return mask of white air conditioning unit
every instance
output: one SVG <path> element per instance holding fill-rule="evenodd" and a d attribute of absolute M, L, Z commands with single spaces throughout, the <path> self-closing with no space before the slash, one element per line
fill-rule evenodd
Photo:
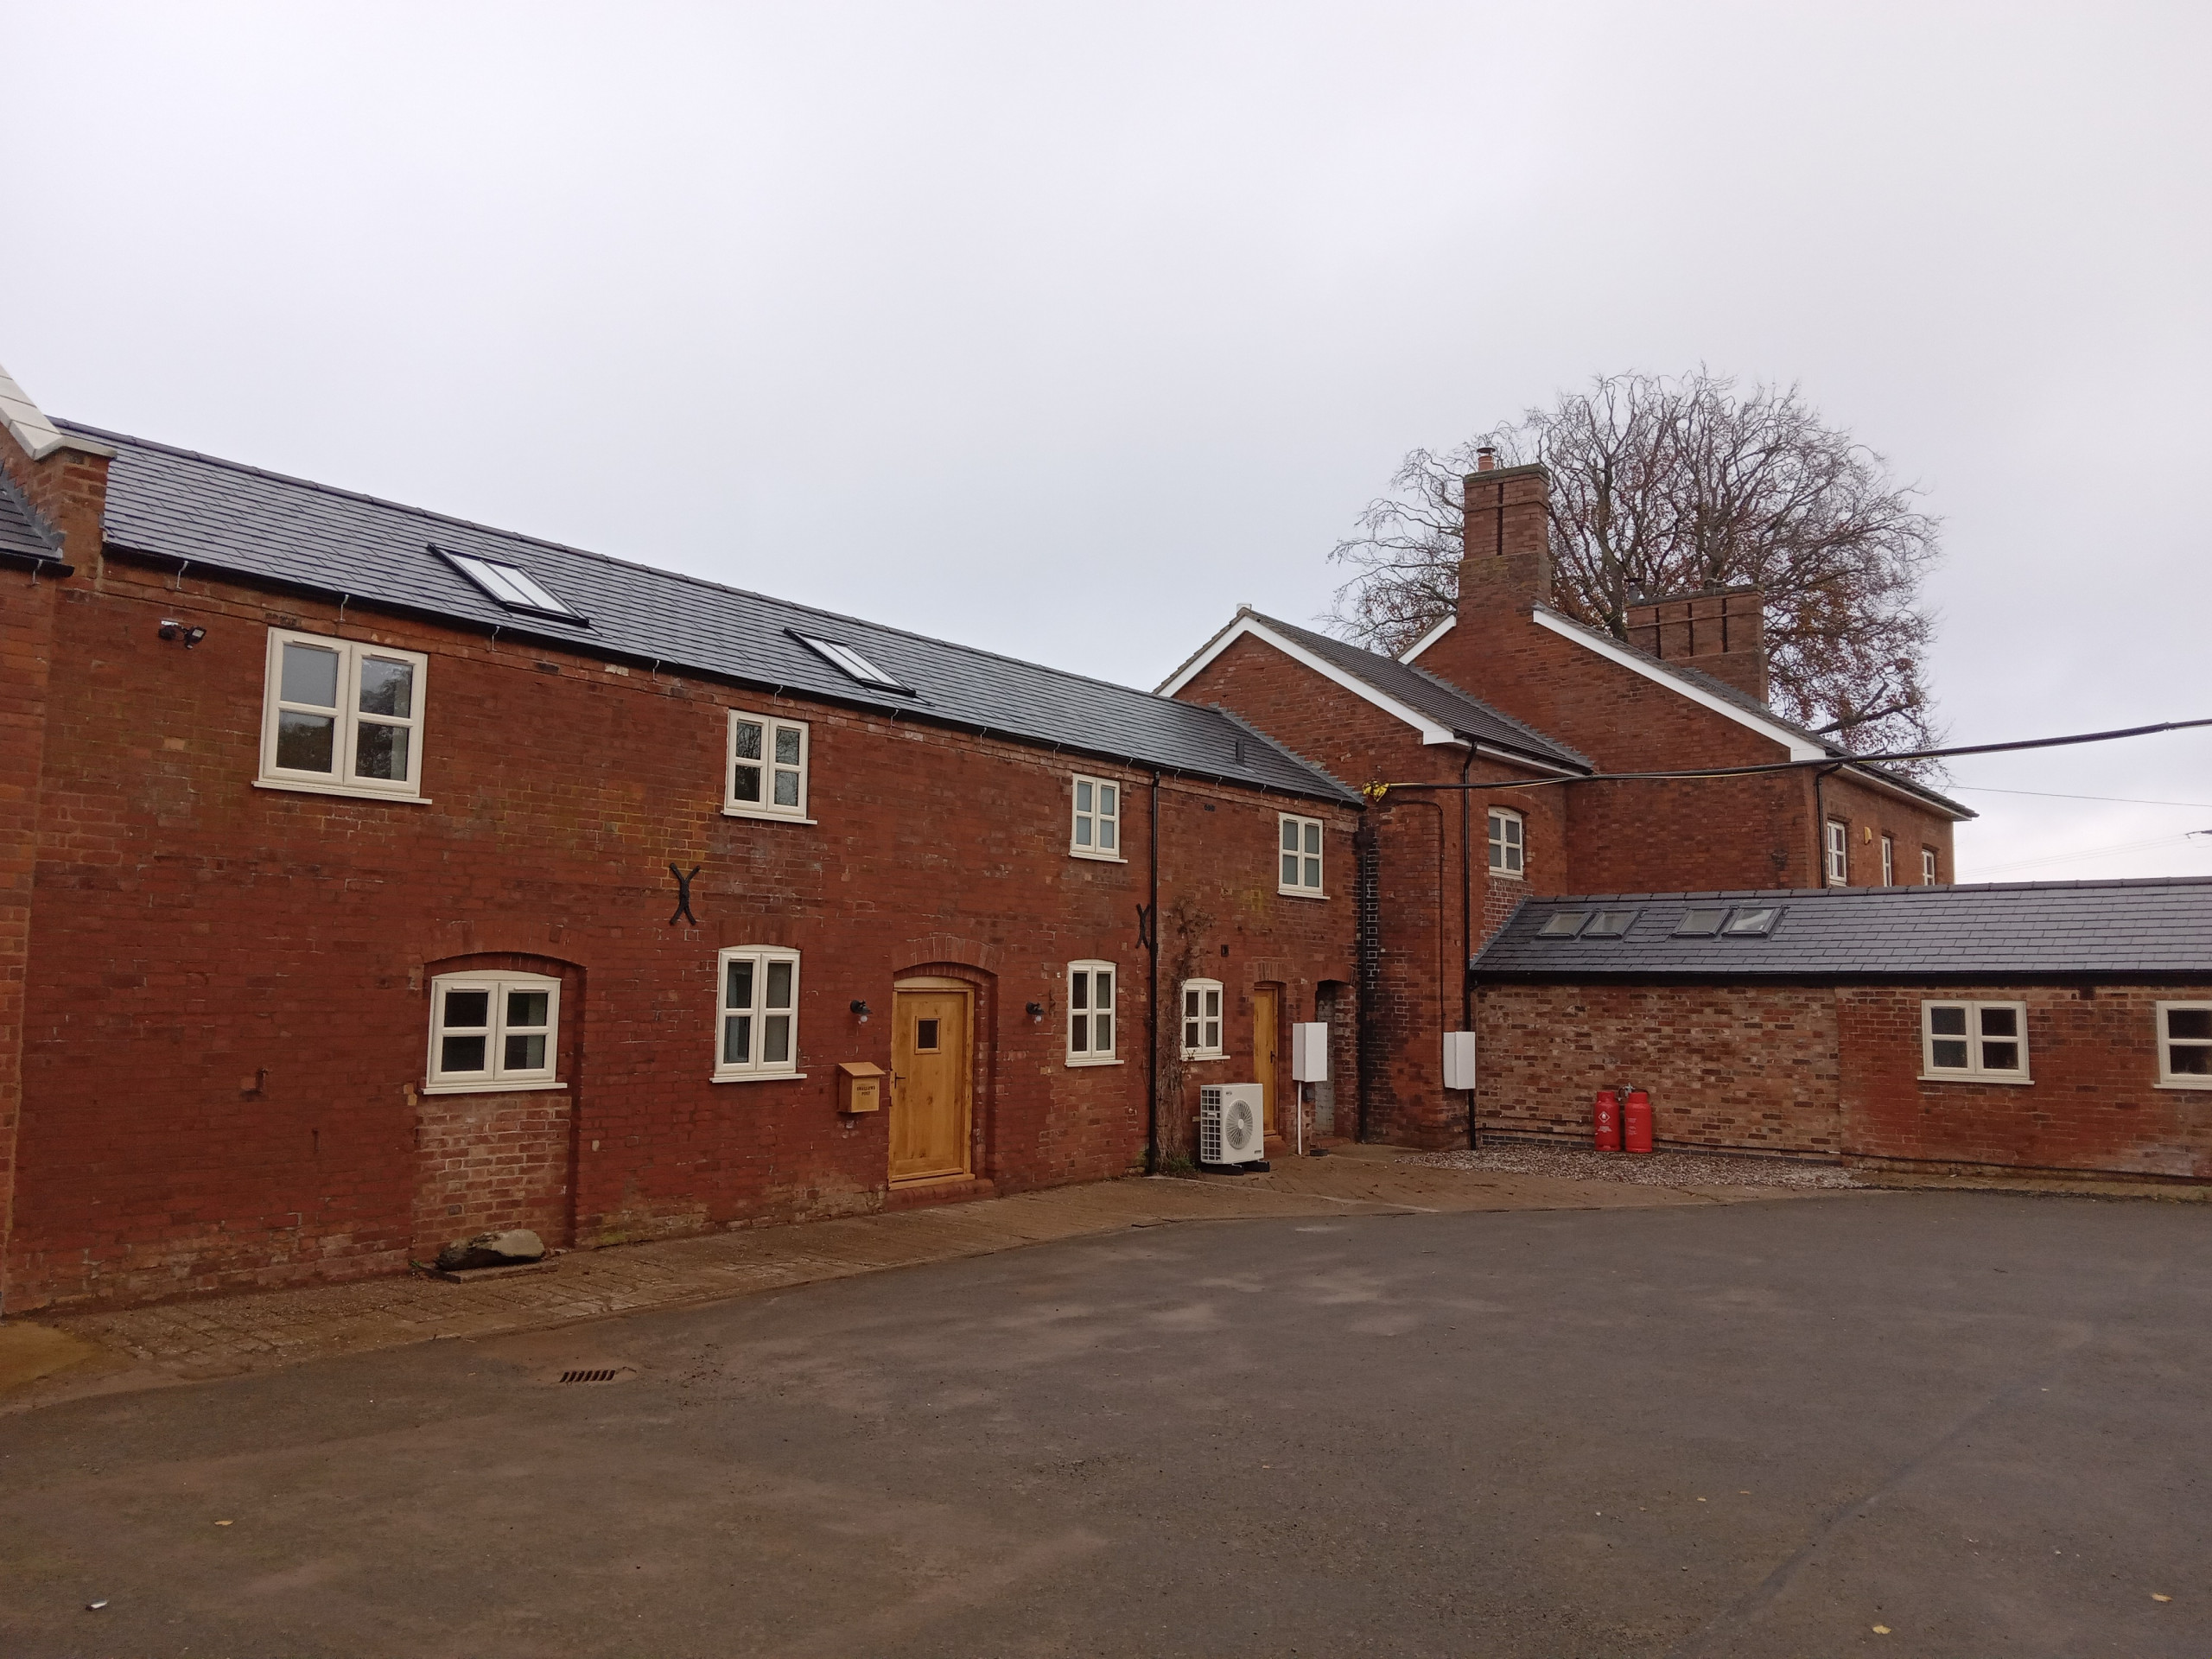
<path fill-rule="evenodd" d="M 1266 1172 L 1268 1167 L 1264 1156 L 1264 1090 L 1259 1084 L 1207 1084 L 1200 1089 L 1198 1160 L 1201 1168 L 1238 1172 Z"/>

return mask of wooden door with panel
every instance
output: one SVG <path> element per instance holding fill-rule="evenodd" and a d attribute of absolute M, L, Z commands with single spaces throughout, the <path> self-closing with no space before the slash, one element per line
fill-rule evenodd
<path fill-rule="evenodd" d="M 889 1127 L 889 1177 L 893 1184 L 965 1178 L 972 1173 L 973 992 L 967 987 L 942 984 L 895 989 Z"/>

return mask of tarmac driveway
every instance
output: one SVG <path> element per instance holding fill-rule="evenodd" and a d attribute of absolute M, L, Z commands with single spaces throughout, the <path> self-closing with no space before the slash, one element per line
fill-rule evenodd
<path fill-rule="evenodd" d="M 2212 1209 L 1974 1193 L 1850 1193 L 1787 1202 L 1575 1212 L 1343 1216 L 1164 1225 L 540 1333 L 422 1345 L 229 1380 L 66 1402 L 0 1419 L 0 1651 L 10 1656 L 1440 1655 L 2179 1655 L 2212 1653 Z"/>

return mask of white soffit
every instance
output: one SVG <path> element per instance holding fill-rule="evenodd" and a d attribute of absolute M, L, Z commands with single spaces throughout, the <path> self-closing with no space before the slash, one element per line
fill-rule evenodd
<path fill-rule="evenodd" d="M 1435 624 L 1408 648 L 1399 655 L 1397 660 L 1404 664 L 1410 664 L 1428 647 L 1452 629 L 1456 623 L 1456 617 L 1448 613 Z"/>
<path fill-rule="evenodd" d="M 1462 742 L 1452 732 L 1407 705 L 1386 695 L 1300 645 L 1270 631 L 1252 614 L 1243 613 L 1159 688 L 1159 696 L 1173 696 L 1240 637 L 1249 635 L 1260 639 L 1325 679 L 1375 706 L 1419 732 L 1425 745 L 1452 745 Z"/>
<path fill-rule="evenodd" d="M 116 453 L 109 447 L 71 436 L 60 431 L 0 365 L 0 418 L 11 437 L 32 461 L 40 461 L 64 448 L 110 456 Z"/>
<path fill-rule="evenodd" d="M 1542 609 L 1533 609 L 1529 614 L 1539 625 L 1785 747 L 1792 760 L 1815 760 L 1830 758 L 1830 752 L 1776 722 L 1763 719 L 1731 701 L 1676 676 L 1629 647 L 1553 616 Z"/>

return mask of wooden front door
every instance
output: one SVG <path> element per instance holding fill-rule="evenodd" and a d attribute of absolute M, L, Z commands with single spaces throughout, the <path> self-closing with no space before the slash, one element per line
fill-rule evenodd
<path fill-rule="evenodd" d="M 970 1172 L 972 1048 L 972 993 L 965 988 L 936 986 L 894 990 L 893 1071 L 889 1122 L 890 1179 L 893 1183 L 967 1176 Z"/>
<path fill-rule="evenodd" d="M 1255 1077 L 1263 1090 L 1262 1122 L 1268 1134 L 1287 1135 L 1288 1120 L 1281 1114 L 1278 1073 L 1280 994 L 1276 988 L 1264 987 L 1253 991 Z"/>

